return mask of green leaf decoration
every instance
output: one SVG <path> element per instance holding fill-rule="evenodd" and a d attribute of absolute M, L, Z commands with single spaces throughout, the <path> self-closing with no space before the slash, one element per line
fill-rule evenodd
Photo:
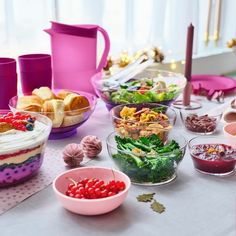
<path fill-rule="evenodd" d="M 156 193 L 149 193 L 147 194 L 143 194 L 138 196 L 137 199 L 139 202 L 151 202 L 152 201 L 155 194 Z"/>
<path fill-rule="evenodd" d="M 151 205 L 151 209 L 156 212 L 160 214 L 164 212 L 165 210 L 165 206 L 158 202 L 154 199 L 153 203 Z"/>

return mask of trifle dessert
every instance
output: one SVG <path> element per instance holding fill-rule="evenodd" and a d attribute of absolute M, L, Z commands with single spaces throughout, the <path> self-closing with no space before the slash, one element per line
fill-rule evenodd
<path fill-rule="evenodd" d="M 50 119 L 44 116 L 39 114 L 29 113 L 22 113 L 18 112 L 14 114 L 11 112 L 4 115 L 0 114 L 0 187 L 2 187 L 16 184 L 25 180 L 31 177 L 38 171 L 42 164 L 45 145 L 49 135 L 51 128 L 52 124 Z"/>

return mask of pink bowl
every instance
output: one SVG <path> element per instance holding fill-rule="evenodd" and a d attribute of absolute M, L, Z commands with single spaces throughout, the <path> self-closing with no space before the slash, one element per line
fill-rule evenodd
<path fill-rule="evenodd" d="M 85 215 L 98 215 L 110 212 L 120 206 L 124 201 L 127 196 L 131 183 L 129 177 L 123 173 L 114 169 L 112 173 L 112 168 L 96 167 L 82 167 L 67 171 L 58 176 L 53 182 L 53 189 L 55 193 L 57 198 L 64 208 L 74 213 Z M 97 199 L 76 199 L 65 195 L 67 187 L 70 182 L 67 177 L 77 180 L 80 178 L 97 178 L 101 179 L 105 182 L 116 179 L 114 180 L 124 181 L 126 188 L 125 190 L 121 192 L 116 195 L 110 197 Z"/>
<path fill-rule="evenodd" d="M 228 142 L 232 147 L 236 148 L 236 122 L 231 123 L 227 124 L 226 124 L 223 129 L 224 134 Z"/>

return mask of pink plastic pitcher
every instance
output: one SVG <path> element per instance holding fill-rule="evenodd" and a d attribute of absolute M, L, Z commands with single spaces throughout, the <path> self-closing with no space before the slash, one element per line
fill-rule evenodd
<path fill-rule="evenodd" d="M 95 93 L 90 80 L 93 75 L 101 70 L 105 66 L 110 47 L 110 42 L 109 37 L 107 33 L 104 29 L 99 26 L 95 25 L 69 25 L 53 22 L 51 22 L 52 24 L 51 28 L 44 31 L 49 33 L 51 37 L 52 64 L 53 70 L 53 87 L 63 89 L 80 90 L 96 94 Z M 103 36 L 105 41 L 105 45 L 103 53 L 100 61 L 97 67 L 97 31 L 101 32 Z"/>

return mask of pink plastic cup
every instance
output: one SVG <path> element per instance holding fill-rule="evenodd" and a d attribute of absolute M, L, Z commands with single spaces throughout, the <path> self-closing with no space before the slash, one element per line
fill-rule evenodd
<path fill-rule="evenodd" d="M 51 60 L 51 56 L 47 54 L 29 54 L 27 55 L 22 55 L 18 57 L 19 64 L 20 68 L 20 73 L 22 86 L 22 90 L 24 94 L 28 94 L 32 92 L 35 88 L 39 88 L 43 86 L 45 86 L 51 88 L 52 84 L 52 73 Z"/>
<path fill-rule="evenodd" d="M 11 58 L 0 58 L 0 97 L 1 95 L 0 102 L 0 109 L 8 109 L 8 103 L 11 97 L 16 96 L 17 94 L 17 78 L 16 67 L 16 63 L 15 59 Z"/>

